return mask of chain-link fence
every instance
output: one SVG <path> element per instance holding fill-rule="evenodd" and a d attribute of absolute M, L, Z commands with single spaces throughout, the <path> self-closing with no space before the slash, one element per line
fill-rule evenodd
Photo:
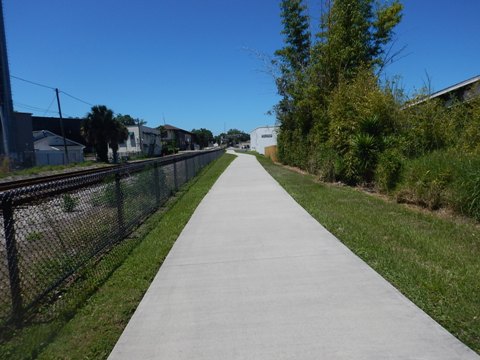
<path fill-rule="evenodd" d="M 75 275 L 94 259 L 99 258 L 119 243 L 143 220 L 162 205 L 177 189 L 196 175 L 200 169 L 222 155 L 222 150 L 194 153 L 168 159 L 162 159 L 124 166 L 92 174 L 68 178 L 6 191 L 0 194 L 0 207 L 2 214 L 0 225 L 0 325 L 14 321 L 18 322 L 53 292 L 71 282 Z"/>

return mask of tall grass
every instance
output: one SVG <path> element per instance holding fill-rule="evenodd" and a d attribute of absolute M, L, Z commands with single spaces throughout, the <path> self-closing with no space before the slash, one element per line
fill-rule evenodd
<path fill-rule="evenodd" d="M 409 202 L 425 206 L 431 209 L 437 209 L 441 207 L 448 207 L 464 215 L 480 220 L 480 156 L 472 154 L 460 154 L 454 151 L 439 150 L 406 162 L 403 178 L 397 194 L 397 200 L 401 202 Z"/>

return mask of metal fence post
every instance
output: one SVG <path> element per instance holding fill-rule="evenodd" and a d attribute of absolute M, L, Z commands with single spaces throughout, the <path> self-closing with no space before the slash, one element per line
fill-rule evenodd
<path fill-rule="evenodd" d="M 3 204 L 2 208 L 3 212 L 4 228 L 5 236 L 9 277 L 12 306 L 12 310 L 13 320 L 16 322 L 20 322 L 22 318 L 22 301 L 20 283 L 18 261 L 18 255 L 15 237 L 14 215 L 12 199 L 7 199 Z"/>
<path fill-rule="evenodd" d="M 157 206 L 159 206 L 161 201 L 160 194 L 160 188 L 161 184 L 160 183 L 159 176 L 158 163 L 156 162 L 154 162 L 153 174 L 154 186 L 156 201 Z"/>
<path fill-rule="evenodd" d="M 121 187 L 121 177 L 119 173 L 115 173 L 115 191 L 116 195 L 117 211 L 117 215 L 119 230 L 119 239 L 123 238 L 125 229 L 124 216 L 124 198 L 123 193 Z"/>

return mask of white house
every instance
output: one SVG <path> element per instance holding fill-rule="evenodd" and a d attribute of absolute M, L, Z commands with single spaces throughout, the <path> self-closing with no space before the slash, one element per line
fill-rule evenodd
<path fill-rule="evenodd" d="M 42 130 L 38 131 L 33 131 L 33 136 L 36 165 L 59 165 L 67 163 L 66 159 L 64 142 L 63 137 L 46 130 Z M 83 162 L 84 158 L 83 151 L 86 146 L 69 139 L 65 139 L 67 147 L 69 162 Z"/>
<path fill-rule="evenodd" d="M 160 130 L 140 125 L 134 125 L 132 126 L 127 126 L 128 132 L 128 139 L 123 143 L 119 144 L 118 154 L 119 158 L 143 154 L 147 156 L 160 156 L 162 147 Z M 109 157 L 113 156 L 112 150 L 109 147 Z"/>
<path fill-rule="evenodd" d="M 271 146 L 273 145 L 277 145 L 277 134 L 280 126 L 262 126 L 264 127 L 259 127 L 253 130 L 250 134 L 250 149 L 264 155 L 265 153 L 265 147 Z"/>

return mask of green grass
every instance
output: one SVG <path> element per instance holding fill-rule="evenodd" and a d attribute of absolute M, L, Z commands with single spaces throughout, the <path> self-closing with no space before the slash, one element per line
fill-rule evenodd
<path fill-rule="evenodd" d="M 0 358 L 25 359 L 103 359 L 108 356 L 178 236 L 203 198 L 217 179 L 235 157 L 226 153 L 223 157 L 206 167 L 200 174 L 184 187 L 167 203 L 166 208 L 152 215 L 129 239 L 125 240 L 100 261 L 88 269 L 88 273 L 83 275 L 87 280 L 78 282 L 64 296 L 66 303 L 61 317 L 55 317 L 46 322 L 39 321 L 24 329 L 5 344 L 0 347 Z M 47 309 L 44 317 L 49 318 Z"/>
<path fill-rule="evenodd" d="M 314 176 L 303 175 L 274 164 L 269 160 L 261 156 L 256 157 L 264 167 L 290 194 L 303 207 L 316 219 L 373 268 L 416 304 L 458 338 L 480 354 L 480 225 L 474 222 L 451 220 L 411 209 L 399 204 L 372 196 L 349 187 L 343 187 L 319 183 Z"/>

